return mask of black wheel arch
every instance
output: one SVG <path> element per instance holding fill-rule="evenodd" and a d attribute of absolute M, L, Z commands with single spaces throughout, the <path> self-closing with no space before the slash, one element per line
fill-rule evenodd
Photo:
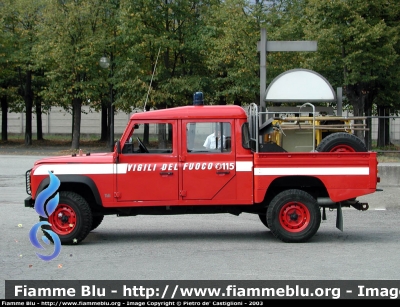
<path fill-rule="evenodd" d="M 98 206 L 102 206 L 102 203 L 99 191 L 94 181 L 90 178 L 86 176 L 78 175 L 57 175 L 57 177 L 60 181 L 60 186 L 58 190 L 61 191 L 74 191 L 79 194 L 83 197 L 87 199 L 91 206 L 94 204 Z M 50 182 L 50 178 L 46 176 L 39 185 L 35 195 L 37 195 L 48 186 Z M 73 183 L 73 188 L 70 187 Z"/>
<path fill-rule="evenodd" d="M 275 196 L 281 192 L 285 190 L 292 189 L 299 189 L 304 191 L 310 194 L 315 198 L 322 197 L 328 197 L 329 195 L 326 187 L 322 181 L 318 178 L 311 176 L 285 176 L 274 179 L 271 183 L 266 191 L 263 203 L 265 208 Z M 298 184 L 301 183 L 301 185 Z"/>

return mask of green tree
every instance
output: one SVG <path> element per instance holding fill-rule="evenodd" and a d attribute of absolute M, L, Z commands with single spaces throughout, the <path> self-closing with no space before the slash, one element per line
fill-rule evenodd
<path fill-rule="evenodd" d="M 7 128 L 8 124 L 8 114 L 9 110 L 15 109 L 14 105 L 19 106 L 22 104 L 12 103 L 14 101 L 18 101 L 18 81 L 14 63 L 9 55 L 13 55 L 16 48 L 13 40 L 15 31 L 16 23 L 11 10 L 11 3 L 8 1 L 0 1 L 0 29 L 1 27 L 0 36 L 0 95 L 2 118 L 2 124 L 1 128 L 2 134 L 1 138 L 4 141 L 8 140 L 8 132 Z"/>
<path fill-rule="evenodd" d="M 19 84 L 18 93 L 23 97 L 25 113 L 25 145 L 32 145 L 32 110 L 35 93 L 34 66 L 35 59 L 32 51 L 37 39 L 37 27 L 43 3 L 41 0 L 33 1 L 19 0 L 13 1 L 4 1 L 2 6 L 4 31 L 6 46 L 8 53 L 5 60 L 6 66 L 6 72 L 10 72 L 14 70 L 7 79 L 6 84 L 10 85 L 10 81 L 17 76 Z M 18 104 L 19 99 L 12 99 L 13 109 L 21 109 Z M 8 108 L 8 101 L 2 100 L 6 104 L 5 108 Z M 12 88 L 9 87 L 11 95 L 13 93 Z"/>
<path fill-rule="evenodd" d="M 210 7 L 210 1 L 169 0 L 159 1 L 131 1 L 125 0 L 123 7 L 122 24 L 121 28 L 128 47 L 127 60 L 125 67 L 121 69 L 120 74 L 126 76 L 124 83 L 120 83 L 123 89 L 118 101 L 119 105 L 126 107 L 138 107 L 144 110 L 144 104 L 149 107 L 162 108 L 187 104 L 192 98 L 193 93 L 200 90 L 206 90 L 209 81 L 204 61 L 206 53 L 200 32 L 203 25 L 203 19 Z"/>
<path fill-rule="evenodd" d="M 106 57 L 109 61 L 108 71 L 106 72 L 106 76 L 109 90 L 107 95 L 103 95 L 101 99 L 102 116 L 101 133 L 101 140 L 107 140 L 112 150 L 114 146 L 114 115 L 116 107 L 116 102 L 118 95 L 118 82 L 124 82 L 125 80 L 118 78 L 118 74 L 116 73 L 120 67 L 124 65 L 124 56 L 126 48 L 121 37 L 120 24 L 120 17 L 121 13 L 120 4 L 120 0 L 108 0 L 101 3 L 101 25 L 101 29 L 99 33 L 99 47 L 103 46 L 104 57 Z"/>
<path fill-rule="evenodd" d="M 36 47 L 37 65 L 43 68 L 46 72 L 47 86 L 43 88 L 41 95 L 50 104 L 60 105 L 72 113 L 72 140 L 71 149 L 79 149 L 82 105 L 100 106 L 96 102 L 107 92 L 106 73 L 100 67 L 98 62 L 104 49 L 102 32 L 103 28 L 104 5 L 100 5 L 99 1 L 94 0 L 86 1 L 81 0 L 73 1 L 66 1 L 49 0 L 43 12 L 43 21 L 38 36 L 39 42 Z"/>
<path fill-rule="evenodd" d="M 265 18 L 266 19 L 267 39 L 271 41 L 297 41 L 306 40 L 304 30 L 304 26 L 305 20 L 304 11 L 307 1 L 303 0 L 280 0 L 278 1 L 274 1 L 270 6 Z M 288 70 L 298 68 L 307 68 L 311 69 L 304 59 L 311 53 L 307 52 L 273 52 L 268 54 L 268 69 L 269 71 L 268 84 L 278 75 Z"/>
<path fill-rule="evenodd" d="M 257 42 L 260 36 L 260 26 L 258 20 L 254 15 L 255 9 L 248 1 L 234 0 L 228 0 L 214 5 L 206 17 L 206 25 L 201 32 L 204 38 L 206 57 L 205 62 L 210 75 L 211 102 L 221 104 L 233 104 L 241 105 L 259 101 L 259 58 L 257 52 Z"/>
<path fill-rule="evenodd" d="M 309 0 L 305 10 L 307 22 L 305 29 L 308 38 L 318 40 L 318 51 L 316 55 L 310 57 L 309 65 L 320 72 L 336 86 L 343 86 L 345 95 L 352 108 L 353 114 L 357 116 L 370 115 L 374 102 L 378 108 L 389 105 L 398 109 L 396 96 L 398 92 L 400 78 L 399 69 L 399 13 L 400 7 L 397 0 L 378 0 L 370 1 L 354 0 L 350 1 L 334 0 Z M 366 143 L 370 142 L 367 137 Z"/>
<path fill-rule="evenodd" d="M 208 55 L 206 62 L 213 80 L 212 84 L 215 89 L 215 101 L 225 100 L 229 103 L 246 104 L 253 102 L 260 103 L 260 55 L 257 49 L 257 44 L 260 39 L 260 28 L 267 28 L 267 40 L 301 40 L 304 36 L 302 23 L 303 1 L 291 1 L 287 0 L 273 1 L 264 1 L 226 0 L 213 7 L 207 21 L 207 26 L 204 31 L 206 36 L 205 40 L 207 45 Z M 304 64 L 304 54 L 297 52 L 275 52 L 267 54 L 267 84 L 271 82 L 277 75 L 289 69 L 297 68 Z"/>

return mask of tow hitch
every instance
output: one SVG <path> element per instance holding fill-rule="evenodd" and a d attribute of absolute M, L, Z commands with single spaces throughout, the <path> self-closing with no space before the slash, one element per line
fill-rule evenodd
<path fill-rule="evenodd" d="M 357 203 L 356 201 L 353 205 L 352 203 L 351 206 L 358 210 L 363 211 L 365 211 L 369 209 L 369 207 L 368 203 L 361 203 L 357 201 Z"/>
<path fill-rule="evenodd" d="M 337 210 L 336 226 L 339 230 L 343 231 L 343 218 L 342 207 L 349 207 L 351 206 L 356 209 L 360 211 L 365 211 L 369 209 L 369 207 L 368 203 L 362 203 L 356 200 L 348 200 L 344 202 L 340 202 L 335 204 L 334 202 L 327 198 L 319 198 L 317 203 L 326 205 L 328 204 L 334 206 L 331 206 L 331 210 L 333 210 L 335 206 Z M 322 219 L 326 221 L 326 208 L 327 207 L 323 206 Z"/>

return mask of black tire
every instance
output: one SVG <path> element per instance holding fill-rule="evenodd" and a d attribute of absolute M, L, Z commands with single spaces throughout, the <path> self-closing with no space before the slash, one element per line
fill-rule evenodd
<path fill-rule="evenodd" d="M 295 243 L 305 242 L 312 238 L 318 230 L 321 222 L 321 213 L 315 198 L 314 198 L 308 193 L 301 190 L 291 189 L 282 192 L 275 196 L 268 207 L 267 212 L 267 222 L 271 231 L 275 237 L 284 242 Z"/>
<path fill-rule="evenodd" d="M 97 228 L 102 222 L 104 218 L 104 215 L 102 214 L 96 214 L 98 213 L 94 214 L 92 212 L 92 223 L 91 230 L 93 230 Z"/>
<path fill-rule="evenodd" d="M 269 228 L 267 220 L 267 218 L 266 214 L 260 214 L 258 215 L 260 220 L 263 224 L 265 227 Z"/>
<path fill-rule="evenodd" d="M 62 245 L 78 244 L 86 238 L 92 228 L 93 217 L 89 206 L 86 200 L 77 193 L 66 191 L 61 191 L 59 194 L 59 203 L 57 207 L 48 219 L 40 217 L 40 221 L 48 221 L 52 226 L 42 226 L 42 229 L 50 229 L 59 236 Z M 42 231 L 51 242 L 52 240 L 47 232 Z"/>
<path fill-rule="evenodd" d="M 337 132 L 329 135 L 323 138 L 319 145 L 317 146 L 316 151 L 321 152 L 364 152 L 368 151 L 368 150 L 363 141 L 358 137 L 356 135 L 344 132 Z"/>

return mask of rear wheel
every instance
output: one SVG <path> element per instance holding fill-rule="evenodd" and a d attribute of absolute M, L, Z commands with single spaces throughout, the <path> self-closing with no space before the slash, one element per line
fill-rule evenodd
<path fill-rule="evenodd" d="M 282 192 L 275 196 L 268 207 L 267 212 L 267 222 L 271 231 L 275 237 L 284 242 L 294 243 L 305 242 L 311 238 L 318 231 L 321 221 L 321 213 L 318 205 L 315 199 L 308 193 L 301 190 L 291 189 Z"/>
<path fill-rule="evenodd" d="M 43 229 L 50 229 L 58 235 L 62 244 L 68 245 L 69 244 L 76 244 L 84 240 L 92 228 L 92 223 L 93 217 L 89 206 L 86 200 L 75 192 L 62 191 L 59 194 L 59 204 L 53 213 L 48 218 L 39 218 L 43 221 L 48 221 L 52 226 L 42 226 Z M 45 236 L 50 239 L 48 233 L 44 231 Z"/>
<path fill-rule="evenodd" d="M 368 151 L 363 141 L 355 135 L 349 133 L 343 132 L 337 132 L 329 135 L 322 139 L 319 145 L 317 146 L 316 151 L 321 152 L 364 152 Z"/>

